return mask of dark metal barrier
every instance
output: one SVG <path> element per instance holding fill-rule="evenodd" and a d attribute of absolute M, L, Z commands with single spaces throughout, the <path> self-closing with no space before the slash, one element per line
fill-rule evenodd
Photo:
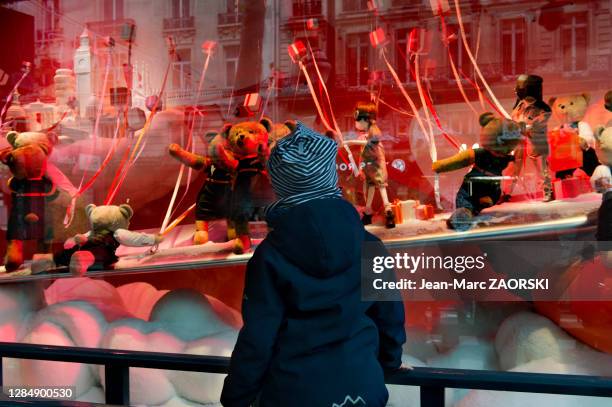
<path fill-rule="evenodd" d="M 446 388 L 476 389 L 502 391 L 606 397 L 612 397 L 612 377 L 604 377 L 577 375 L 528 373 L 436 368 L 414 368 L 414 370 L 398 371 L 386 376 L 386 383 L 396 385 L 420 386 L 421 407 L 444 407 L 444 393 Z M 229 366 L 229 358 L 223 357 L 102 349 L 0 342 L 0 386 L 3 382 L 2 359 L 7 357 L 11 358 L 69 362 L 99 365 L 105 366 L 105 391 L 106 403 L 113 405 L 129 405 L 129 368 L 133 367 L 226 374 Z M 23 401 L 11 403 L 27 405 L 88 406 L 95 405 L 90 403 L 62 402 L 52 403 L 48 402 Z"/>

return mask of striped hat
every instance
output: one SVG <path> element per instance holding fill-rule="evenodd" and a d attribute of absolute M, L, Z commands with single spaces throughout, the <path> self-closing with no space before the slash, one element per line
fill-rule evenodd
<path fill-rule="evenodd" d="M 298 121 L 296 127 L 292 134 L 280 140 L 271 152 L 268 162 L 268 173 L 270 174 L 272 186 L 277 196 L 278 200 L 266 209 L 267 214 L 273 209 L 288 208 L 314 199 L 342 197 L 338 184 L 338 178 L 336 167 L 337 145 L 335 141 L 320 134 L 305 126 Z"/>

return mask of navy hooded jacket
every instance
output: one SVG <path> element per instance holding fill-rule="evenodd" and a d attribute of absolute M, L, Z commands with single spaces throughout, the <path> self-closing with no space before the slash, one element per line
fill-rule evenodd
<path fill-rule="evenodd" d="M 404 311 L 402 302 L 367 302 L 361 300 L 361 269 L 362 243 L 369 242 L 385 250 L 379 239 L 365 231 L 353 206 L 344 200 L 331 198 L 314 200 L 274 213 L 267 218 L 272 230 L 255 251 L 247 266 L 242 312 L 244 323 L 232 355 L 229 374 L 226 379 L 221 398 L 222 404 L 227 407 L 247 407 L 259 397 L 258 406 L 326 407 L 343 406 L 384 406 L 388 398 L 382 369 L 395 369 L 401 366 L 402 345 L 405 341 Z"/>

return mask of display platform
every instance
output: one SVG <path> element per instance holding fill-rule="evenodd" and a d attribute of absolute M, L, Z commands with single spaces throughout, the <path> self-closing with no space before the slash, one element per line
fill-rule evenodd
<path fill-rule="evenodd" d="M 570 199 L 548 202 L 509 202 L 486 209 L 476 219 L 475 227 L 468 231 L 460 232 L 449 230 L 445 224 L 449 214 L 438 214 L 431 220 L 409 220 L 390 230 L 381 225 L 370 225 L 365 228 L 378 237 L 390 248 L 398 249 L 414 245 L 433 244 L 445 242 L 464 242 L 482 240 L 506 240 L 555 238 L 562 235 L 579 234 L 587 234 L 594 231 L 595 224 L 592 216 L 601 203 L 601 194 L 589 193 Z M 239 255 L 232 253 L 232 242 L 223 242 L 226 232 L 225 222 L 211 222 L 210 233 L 211 242 L 201 245 L 193 245 L 193 225 L 181 225 L 172 230 L 154 250 L 150 247 L 139 248 L 120 246 L 116 253 L 120 258 L 113 270 L 88 272 L 87 275 L 93 277 L 108 277 L 118 273 L 125 274 L 165 272 L 175 270 L 206 270 L 221 267 L 233 267 L 246 264 L 252 252 Z M 0 266 L 0 284 L 33 280 L 41 280 L 72 277 L 65 272 L 33 274 L 27 265 L 22 270 L 12 273 L 3 273 Z M 258 231 L 254 236 L 253 242 L 256 246 L 265 235 L 265 222 L 258 222 L 254 228 Z M 154 229 L 148 229 L 141 232 L 156 233 Z"/>

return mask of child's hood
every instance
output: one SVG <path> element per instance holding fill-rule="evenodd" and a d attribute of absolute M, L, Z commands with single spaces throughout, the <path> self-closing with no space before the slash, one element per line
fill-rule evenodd
<path fill-rule="evenodd" d="M 361 247 L 365 232 L 357 212 L 350 203 L 342 199 L 319 199 L 307 202 L 268 217 L 268 222 L 273 230 L 268 235 L 267 240 L 284 256 L 304 272 L 317 277 L 326 278 L 342 273 L 360 261 Z"/>

